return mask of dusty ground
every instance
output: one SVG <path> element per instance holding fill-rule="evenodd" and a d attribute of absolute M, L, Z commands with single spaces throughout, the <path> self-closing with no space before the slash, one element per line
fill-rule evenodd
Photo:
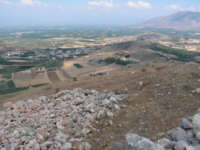
<path fill-rule="evenodd" d="M 113 51 L 108 51 L 106 50 L 100 53 L 94 53 L 89 56 L 76 59 L 64 65 L 62 69 L 62 75 L 66 77 L 66 80 L 61 82 L 53 81 L 53 84 L 38 88 L 31 89 L 15 94 L 0 96 L 1 102 L 0 100 L 1 107 L 5 101 L 13 101 L 37 97 L 43 95 L 50 95 L 58 90 L 79 88 L 90 89 L 95 89 L 101 91 L 107 90 L 108 91 L 112 91 L 120 93 L 128 93 L 129 97 L 125 102 L 121 102 L 127 106 L 119 111 L 112 120 L 113 124 L 109 126 L 107 118 L 97 125 L 99 130 L 92 133 L 88 139 L 94 146 L 96 150 L 117 150 L 111 145 L 118 141 L 123 142 L 125 134 L 131 130 L 140 135 L 148 137 L 155 140 L 163 135 L 163 133 L 179 125 L 182 118 L 193 115 L 198 108 L 200 108 L 200 95 L 192 93 L 192 90 L 200 87 L 200 69 L 199 64 L 174 62 L 167 62 L 151 52 L 152 51 L 136 48 L 138 43 L 135 45 L 131 47 L 135 49 L 134 50 L 127 48 L 127 45 L 117 45 L 112 47 Z M 119 49 L 127 49 L 128 52 L 135 53 L 134 58 L 141 60 L 140 64 L 130 67 L 122 67 L 114 65 L 103 66 L 91 63 L 98 59 L 111 56 Z M 100 71 L 105 71 L 109 73 L 104 76 L 90 77 L 91 73 L 99 72 Z M 76 62 L 83 64 L 84 69 L 77 69 L 72 65 Z M 51 74 L 53 80 L 55 80 L 55 74 Z M 156 60 L 156 62 L 152 64 L 152 60 Z M 59 79 L 61 75 L 57 75 Z M 77 80 L 73 80 L 75 76 Z"/>
<path fill-rule="evenodd" d="M 124 83 L 117 88 L 114 82 L 110 81 L 107 82 L 107 86 L 114 86 L 113 90 L 117 90 L 115 88 L 123 90 L 123 89 L 128 88 L 127 92 L 130 96 L 126 103 L 128 107 L 121 110 L 121 111 L 113 120 L 113 126 L 108 126 L 104 121 L 99 127 L 100 131 L 94 134 L 91 138 L 93 144 L 97 146 L 96 150 L 106 149 L 115 142 L 119 141 L 123 142 L 124 135 L 131 130 L 140 135 L 151 138 L 153 140 L 155 140 L 163 135 L 163 133 L 179 125 L 182 118 L 188 116 L 193 115 L 200 106 L 199 95 L 193 94 L 190 92 L 194 89 L 200 86 L 199 79 L 199 73 L 198 66 L 194 65 L 174 64 L 169 64 L 162 67 L 149 68 L 143 73 L 144 69 L 141 69 L 141 72 L 134 75 L 133 76 L 125 74 L 120 76 L 117 81 Z M 144 81 L 144 86 L 140 87 L 138 83 L 140 81 Z M 111 149 L 115 148 L 108 148 Z"/>
<path fill-rule="evenodd" d="M 118 70 L 111 71 L 109 75 L 94 78 L 87 76 L 79 77 L 77 82 L 71 79 L 63 83 L 59 83 L 58 85 L 42 87 L 44 89 L 33 90 L 29 89 L 28 91 L 24 92 L 15 97 L 12 95 L 5 97 L 5 99 L 16 100 L 21 98 L 25 99 L 29 96 L 35 97 L 39 95 L 49 95 L 50 93 L 54 93 L 56 88 L 65 89 L 81 88 L 94 89 L 101 91 L 107 90 L 122 93 L 129 93 L 129 99 L 123 102 L 128 107 L 121 109 L 120 113 L 117 113 L 113 119 L 113 125 L 108 125 L 106 117 L 98 127 L 100 132 L 93 132 L 88 140 L 92 141 L 93 145 L 95 145 L 95 150 L 113 149 L 112 144 L 117 141 L 123 142 L 124 136 L 128 131 L 132 130 L 137 133 L 155 140 L 163 135 L 163 133 L 179 125 L 182 118 L 188 116 L 193 115 L 198 108 L 200 108 L 200 100 L 199 102 L 200 95 L 196 94 L 192 94 L 192 90 L 200 87 L 200 69 L 198 65 L 190 63 L 186 64 L 185 63 L 173 63 L 168 63 L 155 65 L 146 67 L 122 68 L 118 68 Z M 143 85 L 138 84 L 142 80 Z M 2 105 L 5 101 L 1 101 Z"/>

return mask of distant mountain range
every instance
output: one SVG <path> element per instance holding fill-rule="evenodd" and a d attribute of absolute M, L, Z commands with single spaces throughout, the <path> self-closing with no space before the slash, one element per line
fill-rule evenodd
<path fill-rule="evenodd" d="M 200 31 L 200 12 L 187 12 L 183 11 L 185 12 L 179 12 L 168 16 L 162 17 L 154 18 L 146 22 L 139 26 L 139 28 L 166 28 L 178 30 L 184 31 L 187 30 L 191 30 L 196 31 L 196 30 Z"/>

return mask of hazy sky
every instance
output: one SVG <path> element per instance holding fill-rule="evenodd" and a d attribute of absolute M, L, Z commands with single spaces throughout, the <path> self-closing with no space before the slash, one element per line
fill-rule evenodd
<path fill-rule="evenodd" d="M 30 25 L 75 25 L 73 24 L 82 25 L 130 25 L 140 23 L 144 21 L 153 17 L 159 16 L 166 15 L 179 11 L 200 11 L 200 0 L 0 0 L 0 26 Z"/>

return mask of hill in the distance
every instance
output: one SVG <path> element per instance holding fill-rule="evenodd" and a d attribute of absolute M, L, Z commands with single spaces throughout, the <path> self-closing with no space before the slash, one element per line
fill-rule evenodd
<path fill-rule="evenodd" d="M 182 11 L 184 12 L 179 12 L 168 16 L 155 18 L 152 19 L 139 26 L 141 28 L 166 28 L 178 30 L 184 31 L 185 30 L 191 30 L 195 31 L 200 30 L 200 12 L 190 12 Z"/>

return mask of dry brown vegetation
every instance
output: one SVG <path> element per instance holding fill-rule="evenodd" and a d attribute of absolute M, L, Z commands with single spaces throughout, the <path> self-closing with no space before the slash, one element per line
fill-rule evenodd
<path fill-rule="evenodd" d="M 17 94 L 13 94 L 1 96 L 1 105 L 6 101 L 13 101 L 37 97 L 41 95 L 50 95 L 58 90 L 79 88 L 88 89 L 95 89 L 99 91 L 113 91 L 117 93 L 127 93 L 129 96 L 128 100 L 121 102 L 127 106 L 114 116 L 112 125 L 109 124 L 107 117 L 96 125 L 99 130 L 92 133 L 88 139 L 96 147 L 95 150 L 109 149 L 114 150 L 112 144 L 117 141 L 123 142 L 124 136 L 128 131 L 133 130 L 137 133 L 155 140 L 163 135 L 163 133 L 179 125 L 182 118 L 184 117 L 193 115 L 200 106 L 200 95 L 191 93 L 192 91 L 200 86 L 200 69 L 198 64 L 192 63 L 187 63 L 172 61 L 167 61 L 164 57 L 160 57 L 157 53 L 140 45 L 145 43 L 143 43 L 136 43 L 125 48 L 124 45 L 118 45 L 105 47 L 101 52 L 93 53 L 87 56 L 81 57 L 65 63 L 63 67 L 54 72 L 49 72 L 48 75 L 52 84 L 37 88 L 31 88 L 26 91 L 21 92 Z M 109 65 L 100 64 L 96 63 L 99 59 L 114 56 L 116 52 L 124 52 L 124 50 L 133 56 L 133 58 L 139 60 L 138 64 L 135 64 L 129 67 L 123 67 L 115 64 Z M 74 63 L 79 63 L 83 65 L 85 69 L 78 69 L 73 66 Z M 91 77 L 90 74 L 95 74 L 101 72 L 106 72 L 106 74 L 102 76 Z"/>

